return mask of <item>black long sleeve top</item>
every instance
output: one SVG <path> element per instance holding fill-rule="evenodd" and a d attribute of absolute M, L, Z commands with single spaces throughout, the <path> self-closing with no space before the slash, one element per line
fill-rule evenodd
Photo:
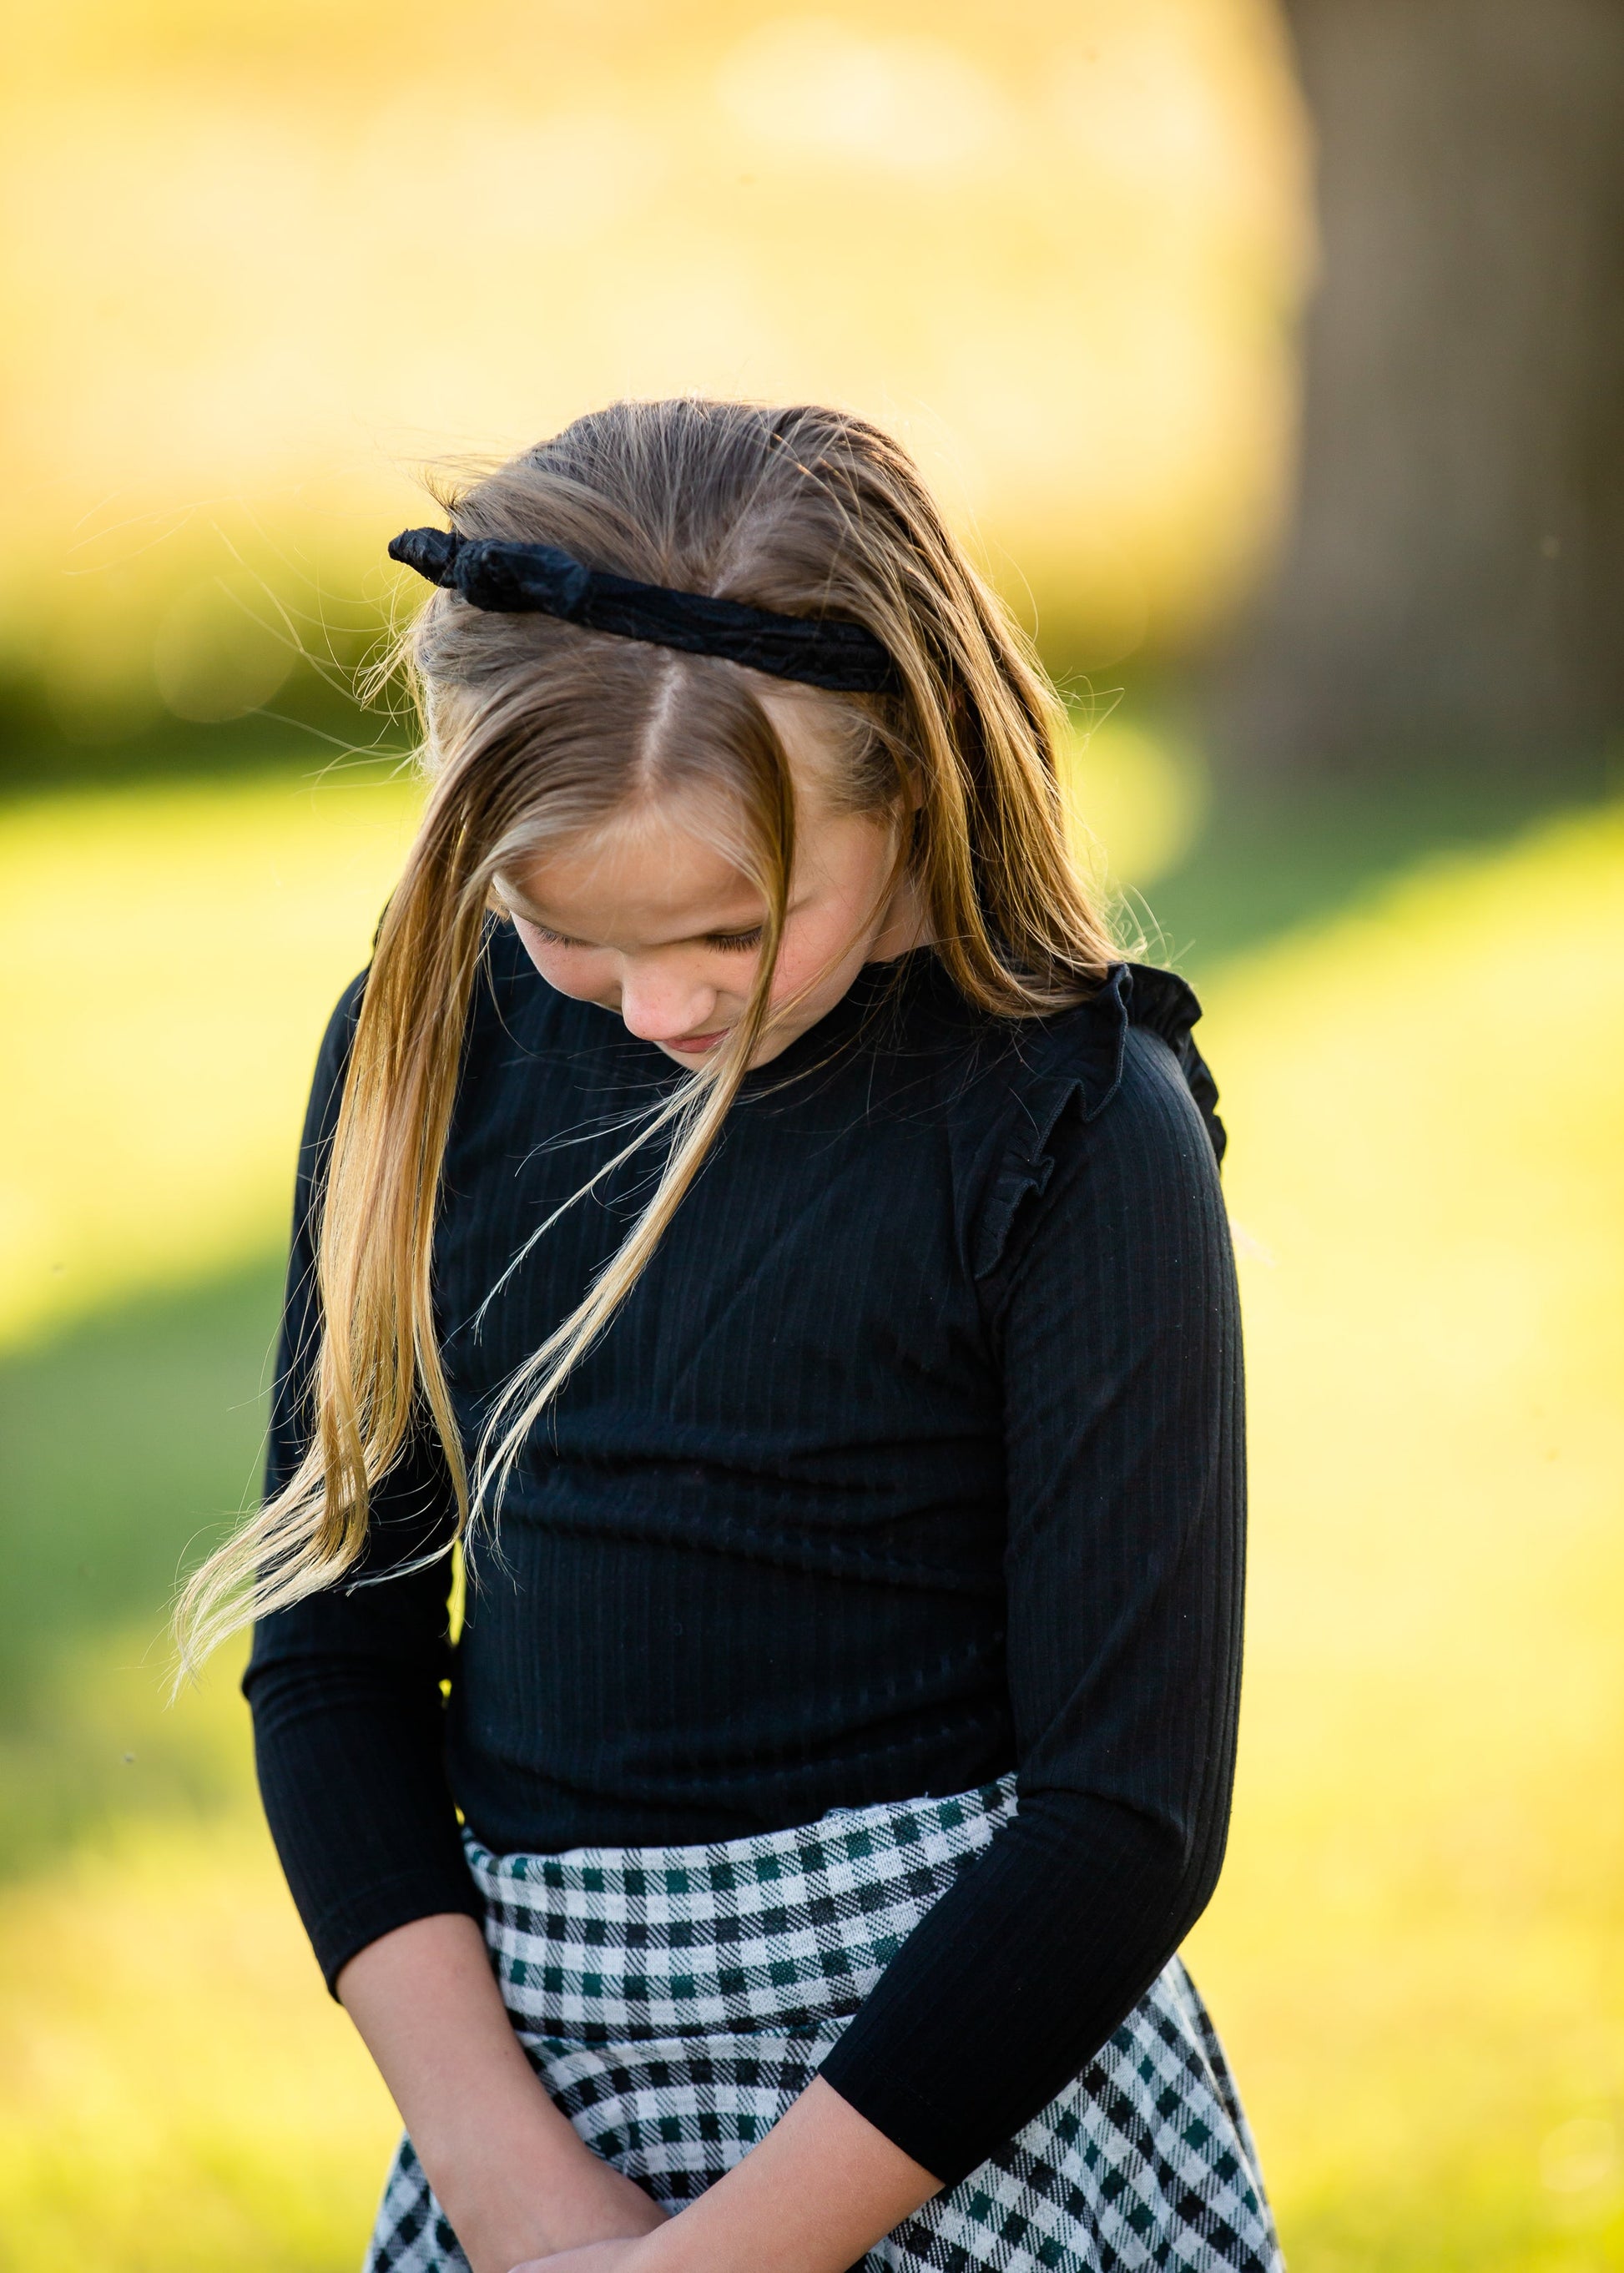
<path fill-rule="evenodd" d="M 1211 1080 L 1189 1037 L 1199 1008 L 1181 980 L 1126 964 L 1082 1008 L 1033 1024 L 996 1021 L 966 1007 L 929 949 L 867 969 L 837 1009 L 748 1082 L 719 1144 L 625 1307 L 537 1429 L 506 1496 L 498 1544 L 475 1531 L 461 1637 L 448 1639 L 447 1562 L 420 1559 L 448 1534 L 454 1507 L 442 1459 L 420 1444 L 377 1491 L 365 1563 L 345 1580 L 259 1624 L 247 1674 L 263 1798 L 291 1887 L 328 1981 L 371 1939 L 420 1915 L 481 1909 L 462 1853 L 458 1818 L 496 1851 L 722 1840 L 811 1821 L 830 1808 L 966 1789 L 1017 1768 L 1019 1814 L 906 1940 L 823 2067 L 826 2081 L 914 2158 L 951 2184 L 1033 2115 L 1113 2032 L 1176 1948 L 1214 1887 L 1227 1826 L 1238 1687 L 1244 1504 L 1240 1346 Z M 607 1015 L 550 990 L 508 929 L 494 927 L 470 1016 L 434 1244 L 438 1320 L 461 1429 L 470 1443 L 491 1397 L 581 1295 L 650 1189 L 644 1156 L 568 1210 L 478 1314 L 528 1235 L 625 1141 L 626 1121 L 678 1076 Z M 321 1050 L 302 1156 L 268 1469 L 278 1484 L 303 1445 L 313 1321 L 312 1218 L 362 980 L 340 1001 Z"/>

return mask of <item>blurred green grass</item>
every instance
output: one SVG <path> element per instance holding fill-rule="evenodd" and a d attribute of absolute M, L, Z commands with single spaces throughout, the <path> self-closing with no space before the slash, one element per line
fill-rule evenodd
<path fill-rule="evenodd" d="M 219 1712 L 162 1710 L 162 1613 L 182 1569 L 257 1490 L 269 1348 L 282 1271 L 269 1256 L 180 1291 L 123 1302 L 0 1363 L 0 1552 L 8 1579 L 0 1596 L 0 1878 L 12 1876 L 132 1819 L 210 1816 L 241 1800 L 243 1759 Z"/>
<path fill-rule="evenodd" d="M 1624 1571 L 1619 1480 L 1624 1470 L 1624 807 L 1542 825 L 1499 850 L 1432 859 L 1358 908 L 1282 938 L 1213 976 L 1208 1035 L 1235 1142 L 1225 1185 L 1242 1236 L 1253 1452 L 1252 1627 L 1235 1834 L 1224 1886 L 1192 1947 L 1247 2088 L 1298 2268 L 1597 2269 L 1624 2264 L 1624 1670 L 1616 1640 Z"/>
<path fill-rule="evenodd" d="M 1411 804 L 1351 823 L 1275 813 L 1268 837 L 1227 812 L 1180 866 L 1169 786 L 1192 778 L 1177 748 L 1139 775 L 1119 745 L 1111 821 L 1107 739 L 1079 757 L 1079 798 L 1109 842 L 1132 846 L 1165 933 L 1190 939 L 1235 1142 L 1227 1182 L 1241 1234 L 1252 1380 L 1256 1527 L 1244 1752 L 1229 1870 L 1192 1953 L 1246 2088 L 1297 2273 L 1578 2273 L 1624 2264 L 1617 2127 L 1624 2110 L 1624 1990 L 1619 1900 L 1624 1696 L 1612 1629 L 1618 1593 L 1621 1073 L 1606 1046 L 1624 1011 L 1624 816 L 1598 812 L 1440 858 L 1492 817 Z M 284 783 L 132 806 L 56 799 L 27 818 L 48 899 L 93 860 L 98 829 L 171 851 L 155 899 L 134 869 L 108 936 L 147 920 L 164 947 L 71 964 L 90 1004 L 74 1034 L 104 1031 L 109 984 L 162 992 L 180 1030 L 217 1036 L 222 1001 L 254 1009 L 283 956 L 261 1047 L 183 1052 L 198 1082 L 237 1091 L 216 1132 L 277 1123 L 249 1212 L 230 1182 L 141 1186 L 154 1127 L 187 1106 L 173 1081 L 56 1138 L 67 1171 L 127 1129 L 137 1263 L 87 1256 L 74 1299 L 36 1315 L 0 1364 L 0 1521 L 10 1581 L 0 1605 L 0 2265 L 9 2273 L 335 2272 L 356 2259 L 391 2128 L 387 2102 L 320 1990 L 256 1818 L 234 1661 L 166 1714 L 162 1609 L 177 1567 L 252 1489 L 280 1266 L 253 1227 L 283 1214 L 298 1093 L 328 999 L 362 952 L 396 828 L 354 789 Z M 226 844 L 252 956 L 196 951 Z M 138 1292 L 152 1234 L 176 1219 L 194 1245 L 190 1283 Z M 312 832 L 325 843 L 317 895 L 287 889 Z"/>
<path fill-rule="evenodd" d="M 418 789 L 385 768 L 298 773 L 286 768 L 239 781 L 135 787 L 21 799 L 0 812 L 0 959 L 9 981 L 0 1009 L 0 1059 L 14 1069 L 27 1110 L 0 1117 L 0 1347 L 139 1291 L 191 1283 L 283 1236 L 289 1177 L 316 1039 L 337 991 L 359 967 L 415 821 Z"/>

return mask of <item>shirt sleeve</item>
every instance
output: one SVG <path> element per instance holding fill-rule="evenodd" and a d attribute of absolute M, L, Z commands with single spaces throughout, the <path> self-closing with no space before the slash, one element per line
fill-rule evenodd
<path fill-rule="evenodd" d="M 1074 1101 L 1054 1125 L 1045 1183 L 1025 1200 L 987 1294 L 1004 1383 L 1008 1507 L 1008 1669 L 1019 1758 L 1018 1814 L 908 1938 L 823 2067 L 824 2080 L 943 2184 L 957 2183 L 1086 2067 L 1167 1963 L 1212 1894 L 1227 1834 L 1239 1687 L 1244 1501 L 1241 1354 L 1232 1257 L 1212 1143 L 1173 1051 L 1149 1031 L 1130 1032 L 1116 1093 L 1092 1121 Z"/>
<path fill-rule="evenodd" d="M 448 1619 L 449 1557 L 407 1569 L 451 1537 L 455 1502 L 442 1456 L 419 1442 L 373 1495 L 365 1554 L 342 1580 L 257 1624 L 244 1688 L 252 1710 L 257 1772 L 267 1819 L 289 1887 L 330 1990 L 349 1959 L 381 1935 L 418 1917 L 455 1911 L 482 1918 L 484 1910 L 466 1864 L 444 1761 L 444 1689 L 453 1667 Z M 267 1467 L 267 1496 L 290 1476 L 307 1442 L 309 1383 L 316 1341 L 314 1218 L 362 987 L 357 979 L 340 1001 L 322 1045 L 302 1144 Z"/>

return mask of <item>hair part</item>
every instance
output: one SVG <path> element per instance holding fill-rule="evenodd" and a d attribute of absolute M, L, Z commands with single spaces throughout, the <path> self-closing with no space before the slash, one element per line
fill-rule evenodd
<path fill-rule="evenodd" d="M 966 1001 L 1001 1019 L 1039 1018 L 1083 1000 L 1111 961 L 1112 941 L 1069 851 L 1056 754 L 1062 709 L 1026 637 L 952 536 L 906 452 L 867 420 L 826 409 L 682 400 L 611 405 L 470 483 L 436 491 L 460 535 L 554 544 L 592 567 L 796 615 L 827 615 L 863 625 L 894 657 L 899 691 L 869 695 L 786 687 L 733 663 L 587 631 L 545 615 L 483 612 L 446 590 L 433 591 L 400 645 L 418 708 L 429 805 L 375 942 L 318 1203 L 319 1346 L 308 1361 L 309 1446 L 294 1475 L 188 1582 L 176 1611 L 183 1676 L 229 1632 L 341 1579 L 365 1550 L 371 1495 L 423 1427 L 444 1445 L 462 1536 L 477 1510 L 493 1517 L 531 1427 L 634 1287 L 715 1142 L 764 1031 L 794 862 L 796 785 L 769 701 L 805 703 L 834 760 L 827 788 L 838 810 L 913 813 L 897 854 L 926 912 L 935 951 Z M 438 1346 L 431 1268 L 439 1181 L 484 933 L 517 865 L 600 831 L 627 806 L 699 798 L 768 909 L 748 1008 L 715 1058 L 679 1084 L 578 1197 L 644 1144 L 667 1140 L 655 1189 L 616 1255 L 500 1394 L 470 1464 L 462 1444 Z"/>

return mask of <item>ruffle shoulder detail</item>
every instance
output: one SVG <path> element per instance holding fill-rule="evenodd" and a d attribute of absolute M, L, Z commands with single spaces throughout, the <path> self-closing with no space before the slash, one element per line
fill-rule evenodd
<path fill-rule="evenodd" d="M 997 1268 L 1017 1212 L 1027 1193 L 1042 1193 L 1054 1170 L 1052 1137 L 1064 1111 L 1075 1100 L 1085 1123 L 1106 1113 L 1121 1089 L 1129 1031 L 1137 1026 L 1156 1034 L 1170 1049 L 1200 1114 L 1216 1160 L 1222 1160 L 1227 1136 L 1217 1113 L 1218 1088 L 1192 1036 L 1202 1009 L 1192 987 L 1177 974 L 1146 964 L 1113 964 L 1099 990 L 1084 1004 L 1016 1033 L 1012 1123 L 996 1178 L 981 1214 L 973 1257 L 975 1276 L 982 1279 Z"/>

